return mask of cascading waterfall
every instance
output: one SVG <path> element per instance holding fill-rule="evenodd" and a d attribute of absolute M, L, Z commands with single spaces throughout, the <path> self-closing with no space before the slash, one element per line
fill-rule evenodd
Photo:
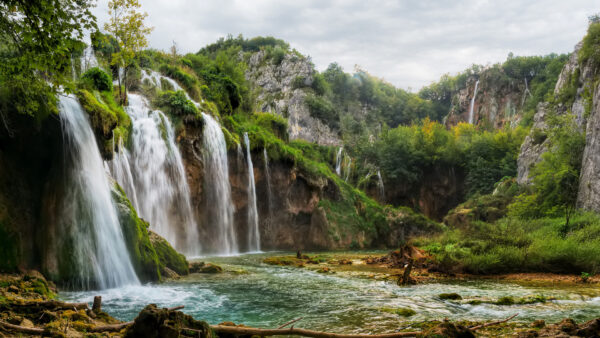
<path fill-rule="evenodd" d="M 250 152 L 250 143 L 247 132 L 243 134 L 246 147 L 246 156 L 248 168 L 248 243 L 248 251 L 252 252 L 260 250 L 260 236 L 258 222 L 258 216 L 256 200 L 256 194 L 254 174 L 253 165 Z"/>
<path fill-rule="evenodd" d="M 143 83 L 146 79 L 151 84 L 162 90 L 162 80 L 166 81 L 172 86 L 174 91 L 183 91 L 187 99 L 193 102 L 196 106 L 200 105 L 190 97 L 186 90 L 183 89 L 176 81 L 153 70 L 142 70 L 141 74 L 143 75 L 141 79 Z"/>
<path fill-rule="evenodd" d="M 137 195 L 131 170 L 130 161 L 131 156 L 128 151 L 124 146 L 121 138 L 119 138 L 118 145 L 118 149 L 115 149 L 115 141 L 113 136 L 113 159 L 111 163 L 110 171 L 115 180 L 120 184 L 136 210 L 139 210 L 139 204 L 137 200 Z"/>
<path fill-rule="evenodd" d="M 469 118 L 469 123 L 472 124 L 473 124 L 474 114 L 474 106 L 477 93 L 478 89 L 479 80 L 477 80 L 475 84 L 474 92 L 470 103 Z"/>
<path fill-rule="evenodd" d="M 264 161 L 265 172 L 267 187 L 268 205 L 268 209 L 269 219 L 270 219 L 272 215 L 273 204 L 272 203 L 272 197 L 271 178 L 271 174 L 269 164 L 268 153 L 266 148 L 265 147 L 263 151 Z"/>
<path fill-rule="evenodd" d="M 340 176 L 342 167 L 341 168 L 342 163 L 342 159 L 343 159 L 342 155 L 343 147 L 340 147 L 337 153 L 336 158 L 336 165 L 335 170 L 338 176 Z"/>
<path fill-rule="evenodd" d="M 81 63 L 81 74 L 82 74 L 89 69 L 94 67 L 98 67 L 98 62 L 94 52 L 94 50 L 90 43 L 84 50 L 80 61 Z"/>
<path fill-rule="evenodd" d="M 234 207 L 232 201 L 231 188 L 229 180 L 229 174 L 226 141 L 220 125 L 209 114 L 202 113 L 203 118 L 205 123 L 203 132 L 205 177 L 204 185 L 206 192 L 206 200 L 209 201 L 210 208 L 207 208 L 208 216 L 207 222 L 215 232 L 213 238 L 212 242 L 214 246 L 211 251 L 216 254 L 235 254 L 239 252 L 237 242 L 237 238 L 234 227 Z"/>
<path fill-rule="evenodd" d="M 384 201 L 385 199 L 385 194 L 384 185 L 381 174 L 380 170 L 378 169 L 377 173 L 378 179 L 378 188 L 381 201 Z"/>
<path fill-rule="evenodd" d="M 346 166 L 345 175 L 345 182 L 347 182 L 350 176 L 352 167 L 351 168 L 352 162 L 352 158 L 350 157 L 348 157 L 348 161 Z"/>
<path fill-rule="evenodd" d="M 60 117 L 65 145 L 65 160 L 69 171 L 65 176 L 68 180 L 64 197 L 64 207 L 62 211 L 60 224 L 64 227 L 60 236 L 71 240 L 73 252 L 59 259 L 71 260 L 76 266 L 79 280 L 73 281 L 74 286 L 82 288 L 96 287 L 103 289 L 130 284 L 140 284 L 134 270 L 127 250 L 119 221 L 116 207 L 111 197 L 110 181 L 105 172 L 102 159 L 92 130 L 84 112 L 77 100 L 71 96 L 59 96 Z"/>
<path fill-rule="evenodd" d="M 134 183 L 139 215 L 150 223 L 151 229 L 163 237 L 178 250 L 189 256 L 195 256 L 200 254 L 200 244 L 198 231 L 191 205 L 190 193 L 181 156 L 176 144 L 174 131 L 168 118 L 159 110 L 152 111 L 146 99 L 136 94 L 128 94 L 128 100 L 129 104 L 126 110 L 132 121 L 131 150 L 129 162 Z M 121 179 L 122 175 L 115 175 L 120 183 L 126 187 L 126 182 Z M 121 162 L 126 156 L 119 155 L 118 158 Z"/>

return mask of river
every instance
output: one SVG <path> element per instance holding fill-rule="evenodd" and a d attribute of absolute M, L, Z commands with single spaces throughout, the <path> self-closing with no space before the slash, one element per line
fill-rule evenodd
<path fill-rule="evenodd" d="M 452 319 L 485 320 L 500 319 L 518 313 L 516 320 L 529 321 L 540 319 L 552 322 L 568 317 L 581 321 L 600 317 L 600 288 L 583 285 L 551 287 L 482 280 L 462 281 L 448 281 L 404 287 L 399 287 L 392 281 L 369 278 L 367 274 L 346 272 L 324 274 L 305 268 L 265 265 L 262 260 L 273 253 L 222 257 L 208 257 L 202 260 L 222 266 L 226 272 L 218 274 L 192 274 L 176 281 L 152 285 L 134 286 L 98 291 L 72 292 L 61 292 L 60 298 L 67 301 L 83 301 L 91 303 L 94 295 L 101 295 L 103 300 L 103 310 L 121 320 L 132 320 L 144 306 L 152 302 L 163 307 L 185 306 L 184 312 L 213 324 L 229 321 L 255 327 L 273 328 L 298 317 L 304 317 L 295 326 L 311 329 L 350 333 L 390 332 L 411 322 L 447 318 Z M 537 295 L 557 299 L 543 303 L 520 305 L 467 304 L 467 299 L 488 299 L 493 300 L 506 296 L 517 298 Z M 383 310 L 390 308 L 409 308 L 417 312 L 414 316 L 407 318 Z M 439 293 L 459 293 L 466 300 L 457 302 L 439 299 Z"/>

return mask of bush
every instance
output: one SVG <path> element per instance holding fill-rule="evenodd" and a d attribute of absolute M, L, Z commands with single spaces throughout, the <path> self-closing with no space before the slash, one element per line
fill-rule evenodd
<path fill-rule="evenodd" d="M 339 117 L 336 111 L 332 105 L 328 100 L 323 97 L 314 95 L 307 95 L 305 101 L 309 109 L 310 115 L 320 120 L 325 124 L 332 128 L 337 129 L 339 126 Z"/>
<path fill-rule="evenodd" d="M 84 73 L 81 78 L 82 83 L 90 89 L 95 89 L 101 91 L 112 91 L 112 80 L 111 76 L 98 67 L 93 67 Z"/>
<path fill-rule="evenodd" d="M 193 102 L 187 99 L 185 93 L 180 90 L 175 92 L 173 91 L 167 91 L 160 93 L 157 99 L 156 104 L 157 106 L 161 107 L 171 114 L 183 116 L 188 115 L 198 115 L 198 110 Z"/>

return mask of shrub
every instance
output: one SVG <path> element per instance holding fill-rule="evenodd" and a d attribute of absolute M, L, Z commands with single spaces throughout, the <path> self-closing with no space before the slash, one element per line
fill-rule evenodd
<path fill-rule="evenodd" d="M 90 89 L 95 89 L 101 91 L 112 91 L 112 80 L 111 76 L 98 67 L 93 67 L 84 73 L 81 78 L 82 83 Z"/>
<path fill-rule="evenodd" d="M 183 116 L 188 115 L 198 115 L 198 110 L 194 103 L 187 99 L 185 93 L 180 90 L 175 92 L 173 91 L 167 91 L 160 93 L 157 99 L 156 104 L 166 110 L 171 114 Z"/>
<path fill-rule="evenodd" d="M 309 109 L 310 115 L 320 120 L 327 125 L 335 129 L 339 128 L 339 117 L 336 111 L 332 105 L 328 100 L 323 97 L 314 95 L 307 95 L 305 101 Z"/>

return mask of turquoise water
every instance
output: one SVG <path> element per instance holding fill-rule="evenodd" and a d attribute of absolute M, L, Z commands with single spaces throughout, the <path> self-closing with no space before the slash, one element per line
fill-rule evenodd
<path fill-rule="evenodd" d="M 332 274 L 322 274 L 307 269 L 266 265 L 261 262 L 268 254 L 255 254 L 233 257 L 208 258 L 204 260 L 221 265 L 227 272 L 220 274 L 193 274 L 177 281 L 156 285 L 135 286 L 99 291 L 65 292 L 60 295 L 63 300 L 92 302 L 94 295 L 102 295 L 104 311 L 121 320 L 132 320 L 144 306 L 152 302 L 163 307 L 185 306 L 184 312 L 213 324 L 229 321 L 255 327 L 273 328 L 298 317 L 304 318 L 295 325 L 299 327 L 348 333 L 389 332 L 409 323 L 432 319 L 454 319 L 487 320 L 504 318 L 519 312 L 516 320 L 529 321 L 536 319 L 544 319 L 551 322 L 570 317 L 580 321 L 600 317 L 600 289 L 588 287 L 553 288 L 549 287 L 525 286 L 510 283 L 487 281 L 448 282 L 399 287 L 393 281 L 377 280 L 344 273 Z M 521 297 L 542 295 L 558 299 L 541 304 L 501 306 L 488 304 L 474 305 L 441 300 L 437 295 L 454 291 L 466 299 L 496 299 L 504 296 Z M 417 314 L 407 319 L 381 310 L 384 308 L 399 308 L 412 308 Z"/>

